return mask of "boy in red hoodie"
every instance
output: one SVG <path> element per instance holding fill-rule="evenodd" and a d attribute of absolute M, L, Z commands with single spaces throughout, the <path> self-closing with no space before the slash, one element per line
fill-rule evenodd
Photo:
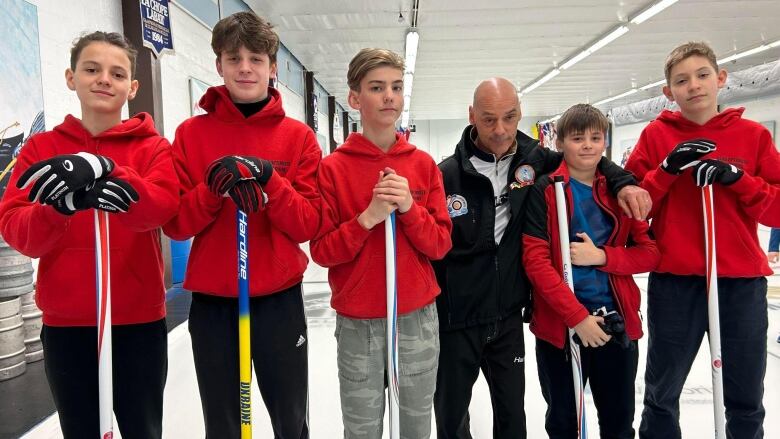
<path fill-rule="evenodd" d="M 757 238 L 757 223 L 780 227 L 780 157 L 767 130 L 759 124 L 742 118 L 743 108 L 729 109 L 719 112 L 717 101 L 718 90 L 726 84 L 727 72 L 718 68 L 713 50 L 704 43 L 690 42 L 673 49 L 666 61 L 664 94 L 681 107 L 679 112 L 664 111 L 644 129 L 637 145 L 626 164 L 653 198 L 652 229 L 662 255 L 659 265 L 648 280 L 648 318 L 649 342 L 645 384 L 644 409 L 639 433 L 642 438 L 680 438 L 679 399 L 683 385 L 708 327 L 704 229 L 700 186 L 714 184 L 714 197 L 724 394 L 728 438 L 763 438 L 763 383 L 766 367 L 767 345 L 767 283 L 764 276 L 773 274 Z"/>
<path fill-rule="evenodd" d="M 318 263 L 329 268 L 329 282 L 332 289 L 332 306 L 338 312 L 336 333 L 341 402 L 345 438 L 381 438 L 386 374 L 386 292 L 384 222 L 393 211 L 397 216 L 397 279 L 399 352 L 400 436 L 406 438 L 426 438 L 430 436 L 432 400 L 435 388 L 439 352 L 438 321 L 435 300 L 440 291 L 429 260 L 442 258 L 451 247 L 451 224 L 446 208 L 441 174 L 431 157 L 407 142 L 404 136 L 397 134 L 394 127 L 403 107 L 403 59 L 395 53 L 385 49 L 363 49 L 351 60 L 348 71 L 349 105 L 360 111 L 363 133 L 350 135 L 344 144 L 322 161 L 318 181 L 323 200 L 322 231 L 312 243 L 312 258 Z"/>
<path fill-rule="evenodd" d="M 523 241 L 524 247 L 523 260 L 535 297 L 530 328 L 537 338 L 536 355 L 542 393 L 548 405 L 545 427 L 551 439 L 576 438 L 578 431 L 567 328 L 573 328 L 580 344 L 583 381 L 589 382 L 597 408 L 601 438 L 634 438 L 634 384 L 638 361 L 637 341 L 642 335 L 639 309 L 641 297 L 632 275 L 654 269 L 660 256 L 655 244 L 649 236 L 647 222 L 630 218 L 619 208 L 617 200 L 607 189 L 606 178 L 596 169 L 604 151 L 609 122 L 599 110 L 587 104 L 578 104 L 568 109 L 557 122 L 557 145 L 565 160 L 557 170 L 537 182 L 529 195 Z M 555 176 L 564 176 L 574 285 L 574 293 L 563 280 L 560 242 L 553 180 Z"/>
<path fill-rule="evenodd" d="M 251 12 L 240 12 L 220 20 L 213 29 L 212 47 L 215 54 L 217 70 L 224 80 L 223 86 L 209 88 L 199 104 L 208 113 L 188 119 L 178 127 L 173 146 L 174 163 L 182 186 L 182 202 L 178 216 L 164 227 L 166 234 L 177 240 L 194 238 L 183 287 L 193 292 L 189 320 L 195 365 L 206 428 L 206 437 L 211 439 L 236 438 L 240 436 L 238 341 L 238 302 L 236 208 L 248 213 L 249 239 L 249 283 L 252 356 L 256 377 L 277 438 L 308 438 L 307 329 L 303 306 L 301 283 L 308 259 L 298 245 L 315 237 L 320 220 L 320 205 L 315 176 L 321 157 L 321 151 L 312 130 L 299 121 L 286 117 L 279 92 L 269 86 L 269 79 L 277 74 L 276 57 L 279 39 L 269 23 Z"/>
<path fill-rule="evenodd" d="M 46 374 L 65 438 L 94 438 L 99 436 L 97 340 L 96 321 L 94 209 L 112 212 L 110 218 L 114 410 L 123 438 L 161 438 L 162 427 L 163 392 L 167 373 L 167 332 L 165 322 L 165 296 L 159 227 L 175 214 L 178 204 L 178 187 L 168 142 L 156 132 L 150 114 L 142 113 L 122 122 L 122 106 L 137 93 L 138 82 L 133 79 L 136 52 L 120 33 L 95 32 L 78 38 L 71 51 L 70 68 L 65 72 L 67 86 L 76 93 L 81 104 L 81 120 L 69 114 L 54 130 L 32 136 L 22 150 L 0 207 L 0 231 L 9 244 L 23 254 L 41 259 L 38 267 L 36 301 L 43 314 L 42 339 Z"/>

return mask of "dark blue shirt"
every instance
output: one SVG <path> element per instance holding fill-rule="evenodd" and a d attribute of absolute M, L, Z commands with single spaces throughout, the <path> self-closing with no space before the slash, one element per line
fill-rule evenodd
<path fill-rule="evenodd" d="M 570 242 L 583 242 L 574 234 L 584 232 L 589 236 L 596 246 L 604 245 L 609 238 L 614 226 L 610 218 L 599 208 L 594 199 L 591 186 L 579 182 L 570 178 L 570 183 L 573 205 L 572 220 L 570 226 Z M 591 312 L 605 306 L 607 311 L 613 311 L 614 303 L 609 285 L 608 274 L 591 266 L 581 266 L 573 265 L 573 277 L 575 294 L 580 302 Z"/>

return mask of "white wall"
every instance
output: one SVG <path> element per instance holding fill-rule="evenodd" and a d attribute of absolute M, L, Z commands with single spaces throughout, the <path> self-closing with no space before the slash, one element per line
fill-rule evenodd
<path fill-rule="evenodd" d="M 732 103 L 725 107 L 745 107 L 745 111 L 743 117 L 759 122 L 770 121 L 775 121 L 775 143 L 777 144 L 777 135 L 780 128 L 780 96 L 775 96 Z M 633 139 L 638 139 L 643 129 L 650 122 L 643 122 L 632 124 L 615 127 L 613 130 L 613 160 L 619 163 L 621 152 L 621 142 Z"/>
<path fill-rule="evenodd" d="M 730 107 L 745 107 L 745 111 L 743 117 L 759 122 L 774 121 L 775 125 L 774 139 L 777 146 L 778 142 L 778 130 L 780 130 L 780 95 L 776 95 L 767 98 L 736 102 L 727 106 Z"/>
<path fill-rule="evenodd" d="M 291 90 L 285 84 L 278 83 L 278 89 L 282 97 L 282 101 L 286 116 L 300 121 L 305 123 L 305 111 L 303 98 L 298 94 Z"/>
<path fill-rule="evenodd" d="M 454 153 L 455 147 L 460 140 L 464 129 L 469 123 L 467 119 L 443 119 L 439 120 L 416 120 L 412 122 L 416 127 L 416 132 L 410 134 L 410 142 L 419 148 L 429 153 L 437 163 Z M 531 136 L 531 128 L 540 118 L 522 118 L 517 129 Z"/>
<path fill-rule="evenodd" d="M 175 131 L 179 124 L 191 116 L 190 103 L 189 78 L 193 77 L 212 86 L 223 84 L 222 79 L 216 71 L 215 62 L 216 58 L 211 48 L 211 30 L 175 3 L 169 2 L 171 26 L 175 52 L 174 54 L 167 53 L 160 58 L 163 108 L 164 135 L 172 142 L 174 138 Z"/>
<path fill-rule="evenodd" d="M 61 123 L 67 114 L 80 115 L 80 105 L 75 93 L 66 87 L 64 73 L 69 66 L 70 52 L 73 41 L 83 33 L 87 33 L 97 30 L 123 32 L 121 9 L 121 3 L 117 1 L 69 0 L 66 4 L 60 0 L 27 0 L 37 6 L 43 94 L 46 128 L 48 130 Z"/>

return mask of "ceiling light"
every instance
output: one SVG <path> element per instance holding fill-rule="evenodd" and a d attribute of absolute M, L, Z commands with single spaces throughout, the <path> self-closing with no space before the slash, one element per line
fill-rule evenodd
<path fill-rule="evenodd" d="M 406 72 L 414 73 L 416 61 L 418 45 L 419 43 L 419 35 L 416 31 L 412 30 L 406 34 L 405 57 L 405 62 Z"/>
<path fill-rule="evenodd" d="M 578 62 L 585 58 L 591 54 L 592 53 L 587 50 L 581 52 L 575 56 L 571 58 L 563 64 L 560 67 L 561 70 L 565 70 L 569 68 Z"/>
<path fill-rule="evenodd" d="M 632 24 L 640 24 L 652 17 L 660 12 L 678 1 L 679 0 L 663 0 L 656 3 L 643 11 L 630 20 Z"/>
<path fill-rule="evenodd" d="M 575 64 L 621 36 L 630 30 L 627 26 L 620 26 L 602 38 L 586 49 L 582 51 L 570 59 L 560 66 L 560 70 L 565 70 L 571 67 Z"/>
<path fill-rule="evenodd" d="M 614 101 L 633 94 L 638 92 L 640 90 L 636 89 L 632 89 L 628 91 L 615 96 L 604 99 L 593 104 L 595 106 L 601 105 L 610 102 Z"/>
<path fill-rule="evenodd" d="M 771 43 L 763 44 L 759 46 L 730 56 L 723 59 L 719 59 L 717 63 L 723 64 L 762 52 L 767 50 L 773 48 L 780 46 L 780 40 Z"/>
<path fill-rule="evenodd" d="M 540 124 L 544 124 L 556 121 L 561 118 L 562 114 L 559 114 L 555 116 L 545 120 L 538 122 Z"/>
<path fill-rule="evenodd" d="M 406 129 L 409 125 L 410 117 L 410 113 L 406 110 L 402 112 L 401 124 L 400 126 L 404 129 Z"/>
<path fill-rule="evenodd" d="M 540 79 L 530 85 L 521 91 L 520 94 L 523 95 L 529 93 L 551 79 L 559 74 L 562 71 L 556 68 L 549 72 Z"/>
<path fill-rule="evenodd" d="M 644 85 L 645 86 L 640 87 L 640 90 L 647 90 L 666 83 L 666 80 L 664 79 L 662 80 L 661 80 Z"/>
<path fill-rule="evenodd" d="M 622 25 L 617 28 L 595 43 L 590 47 L 586 49 L 592 53 L 598 50 L 611 42 L 615 40 L 630 30 L 626 25 Z"/>
<path fill-rule="evenodd" d="M 406 34 L 405 55 L 404 90 L 403 92 L 404 100 L 404 110 L 402 114 L 401 127 L 406 129 L 408 126 L 410 114 L 409 113 L 411 98 L 413 81 L 413 76 L 415 68 L 417 53 L 419 42 L 419 34 L 415 30 L 411 30 Z"/>

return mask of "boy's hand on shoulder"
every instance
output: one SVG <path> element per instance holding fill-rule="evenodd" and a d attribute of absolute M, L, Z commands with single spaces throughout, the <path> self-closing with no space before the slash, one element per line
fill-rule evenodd
<path fill-rule="evenodd" d="M 716 150 L 716 143 L 711 140 L 702 138 L 689 140 L 679 143 L 669 154 L 660 165 L 661 169 L 673 175 L 679 175 L 686 169 L 696 165 L 702 157 Z"/>
<path fill-rule="evenodd" d="M 618 205 L 626 214 L 630 218 L 635 218 L 639 220 L 644 220 L 650 212 L 652 207 L 652 199 L 649 193 L 644 189 L 638 186 L 633 185 L 629 185 L 623 187 L 617 194 Z"/>
<path fill-rule="evenodd" d="M 572 264 L 580 266 L 598 266 L 606 264 L 606 253 L 595 245 L 589 236 L 585 233 L 578 233 L 575 235 L 584 241 L 582 242 L 574 242 L 570 243 L 570 252 Z"/>
<path fill-rule="evenodd" d="M 692 172 L 692 176 L 697 186 L 702 187 L 718 182 L 726 187 L 738 181 L 743 176 L 743 171 L 735 166 L 718 160 L 710 159 L 702 161 L 695 165 Z"/>
<path fill-rule="evenodd" d="M 74 154 L 58 155 L 49 159 L 38 162 L 29 167 L 22 175 L 16 183 L 17 188 L 24 189 L 33 184 L 27 199 L 33 202 L 39 202 L 43 204 L 54 204 L 65 194 L 74 192 L 84 188 L 99 179 L 107 176 L 114 170 L 114 162 L 107 157 L 84 152 Z"/>
<path fill-rule="evenodd" d="M 368 207 L 359 215 L 357 220 L 362 227 L 367 230 L 371 230 L 375 226 L 385 220 L 398 207 L 393 203 L 381 198 L 378 194 L 375 186 L 371 200 Z M 384 173 L 380 170 L 377 186 L 383 181 Z"/>
<path fill-rule="evenodd" d="M 587 317 L 573 328 L 576 333 L 579 337 L 583 346 L 588 347 L 598 347 L 603 346 L 611 339 L 610 335 L 606 334 L 600 325 L 604 323 L 603 317 L 588 315 Z"/>
<path fill-rule="evenodd" d="M 78 211 L 92 208 L 112 213 L 123 213 L 127 212 L 132 204 L 139 201 L 139 196 L 135 189 L 128 183 L 122 180 L 114 178 L 105 178 L 99 180 L 88 186 L 73 192 L 69 192 L 57 200 L 53 205 L 54 209 L 60 213 L 66 215 L 71 215 Z"/>
<path fill-rule="evenodd" d="M 399 175 L 391 168 L 386 167 L 383 172 L 383 176 L 374 188 L 374 195 L 385 201 L 395 204 L 398 208 L 398 212 L 402 214 L 407 212 L 412 207 L 413 201 L 409 187 L 408 180 L 404 177 Z"/>

